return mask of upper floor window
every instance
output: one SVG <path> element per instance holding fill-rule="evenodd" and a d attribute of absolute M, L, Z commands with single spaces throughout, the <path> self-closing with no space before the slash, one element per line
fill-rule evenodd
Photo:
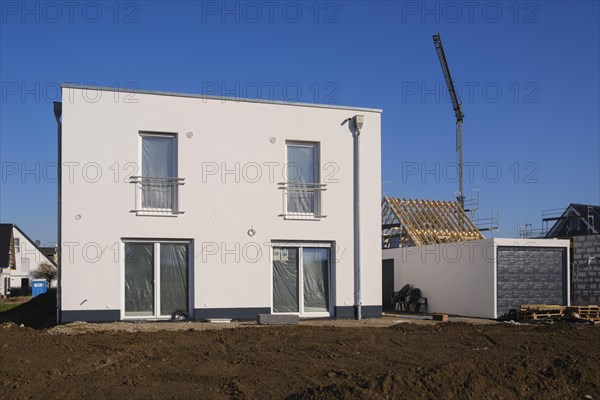
<path fill-rule="evenodd" d="M 286 146 L 287 150 L 286 171 L 286 182 L 282 183 L 282 188 L 286 190 L 284 195 L 285 203 L 285 216 L 293 218 L 321 218 L 321 192 L 325 188 L 320 182 L 320 163 L 319 144 L 307 142 L 288 142 Z"/>
<path fill-rule="evenodd" d="M 178 209 L 178 187 L 183 183 L 183 179 L 177 176 L 177 135 L 167 134 L 141 133 L 141 176 L 133 177 L 137 187 L 138 198 L 136 202 L 137 210 L 145 214 L 174 214 L 181 213 Z"/>
<path fill-rule="evenodd" d="M 14 238 L 14 249 L 15 253 L 19 253 L 20 251 L 20 239 L 18 238 Z"/>

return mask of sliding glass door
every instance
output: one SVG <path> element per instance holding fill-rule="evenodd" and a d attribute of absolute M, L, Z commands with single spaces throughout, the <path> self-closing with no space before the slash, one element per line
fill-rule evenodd
<path fill-rule="evenodd" d="M 305 313 L 318 312 L 329 312 L 329 249 L 323 248 L 303 248 L 303 301 Z"/>
<path fill-rule="evenodd" d="M 169 316 L 174 312 L 180 310 L 188 312 L 189 294 L 189 277 L 190 273 L 188 252 L 189 244 L 178 242 L 125 242 L 125 277 L 124 281 L 125 317 L 156 318 Z"/>
<path fill-rule="evenodd" d="M 314 315 L 325 316 L 330 314 L 330 248 L 320 247 L 305 247 L 273 247 L 273 303 L 272 307 L 274 313 L 296 313 L 309 316 Z"/>

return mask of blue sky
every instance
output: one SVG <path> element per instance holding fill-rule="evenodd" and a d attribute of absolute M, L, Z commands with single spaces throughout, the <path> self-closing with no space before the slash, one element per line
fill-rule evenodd
<path fill-rule="evenodd" d="M 455 155 L 454 116 L 432 41 L 432 35 L 440 31 L 451 70 L 462 98 L 464 113 L 464 159 L 470 166 L 465 175 L 466 196 L 476 187 L 480 194 L 481 218 L 499 211 L 500 229 L 496 236 L 515 236 L 520 222 L 541 226 L 541 209 L 563 208 L 572 202 L 600 204 L 600 10 L 598 1 L 474 2 L 224 2 L 38 2 L 2 1 L 0 11 L 0 160 L 2 164 L 0 203 L 0 221 L 17 223 L 29 236 L 47 243 L 56 240 L 56 188 L 52 163 L 56 162 L 56 127 L 51 108 L 61 82 L 159 90 L 255 97 L 382 108 L 382 165 L 385 191 L 401 197 L 441 199 L 453 199 L 457 187 L 454 170 Z"/>

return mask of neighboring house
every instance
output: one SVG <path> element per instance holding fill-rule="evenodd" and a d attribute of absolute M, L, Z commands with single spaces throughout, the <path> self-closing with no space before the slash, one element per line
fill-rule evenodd
<path fill-rule="evenodd" d="M 571 203 L 560 216 L 543 218 L 543 224 L 555 221 L 553 226 L 549 230 L 545 236 L 547 238 L 566 238 L 570 239 L 577 236 L 581 236 L 596 235 L 600 234 L 600 206 L 579 204 Z"/>
<path fill-rule="evenodd" d="M 294 314 L 304 317 L 355 317 L 359 297 L 363 317 L 381 316 L 380 218 L 381 169 L 380 127 L 381 110 L 322 105 L 220 98 L 183 94 L 62 86 L 62 103 L 54 104 L 60 134 L 59 233 L 59 300 L 61 321 L 88 320 L 166 319 L 176 310 L 185 310 L 198 320 L 213 318 L 254 319 L 259 313 Z M 361 271 L 358 286 L 355 269 L 353 178 L 355 127 L 349 117 L 364 115 L 364 126 L 360 134 L 360 249 Z"/>
<path fill-rule="evenodd" d="M 38 245 L 25 234 L 17 225 L 11 224 L 0 224 L 0 294 L 6 296 L 17 289 L 21 293 L 28 293 L 30 290 L 31 272 L 35 270 L 41 262 L 46 262 L 56 266 L 54 260 L 46 256 Z"/>
<path fill-rule="evenodd" d="M 559 216 L 544 218 L 543 223 L 554 222 L 554 224 L 548 231 L 545 238 L 562 238 L 571 240 L 572 296 L 573 305 L 596 305 L 600 303 L 600 206 L 572 203 Z"/>
<path fill-rule="evenodd" d="M 45 247 L 40 247 L 40 249 L 45 256 L 54 261 L 55 264 L 59 263 L 58 262 L 58 256 L 57 247 L 55 246 L 47 246 Z"/>

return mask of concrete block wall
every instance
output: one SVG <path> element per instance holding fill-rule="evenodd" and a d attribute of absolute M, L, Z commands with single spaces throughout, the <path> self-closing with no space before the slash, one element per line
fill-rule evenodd
<path fill-rule="evenodd" d="M 587 236 L 579 236 L 573 238 L 573 261 L 572 284 L 573 305 L 600 305 L 600 235 L 589 235 Z M 589 257 L 596 257 L 594 258 L 588 263 Z"/>

